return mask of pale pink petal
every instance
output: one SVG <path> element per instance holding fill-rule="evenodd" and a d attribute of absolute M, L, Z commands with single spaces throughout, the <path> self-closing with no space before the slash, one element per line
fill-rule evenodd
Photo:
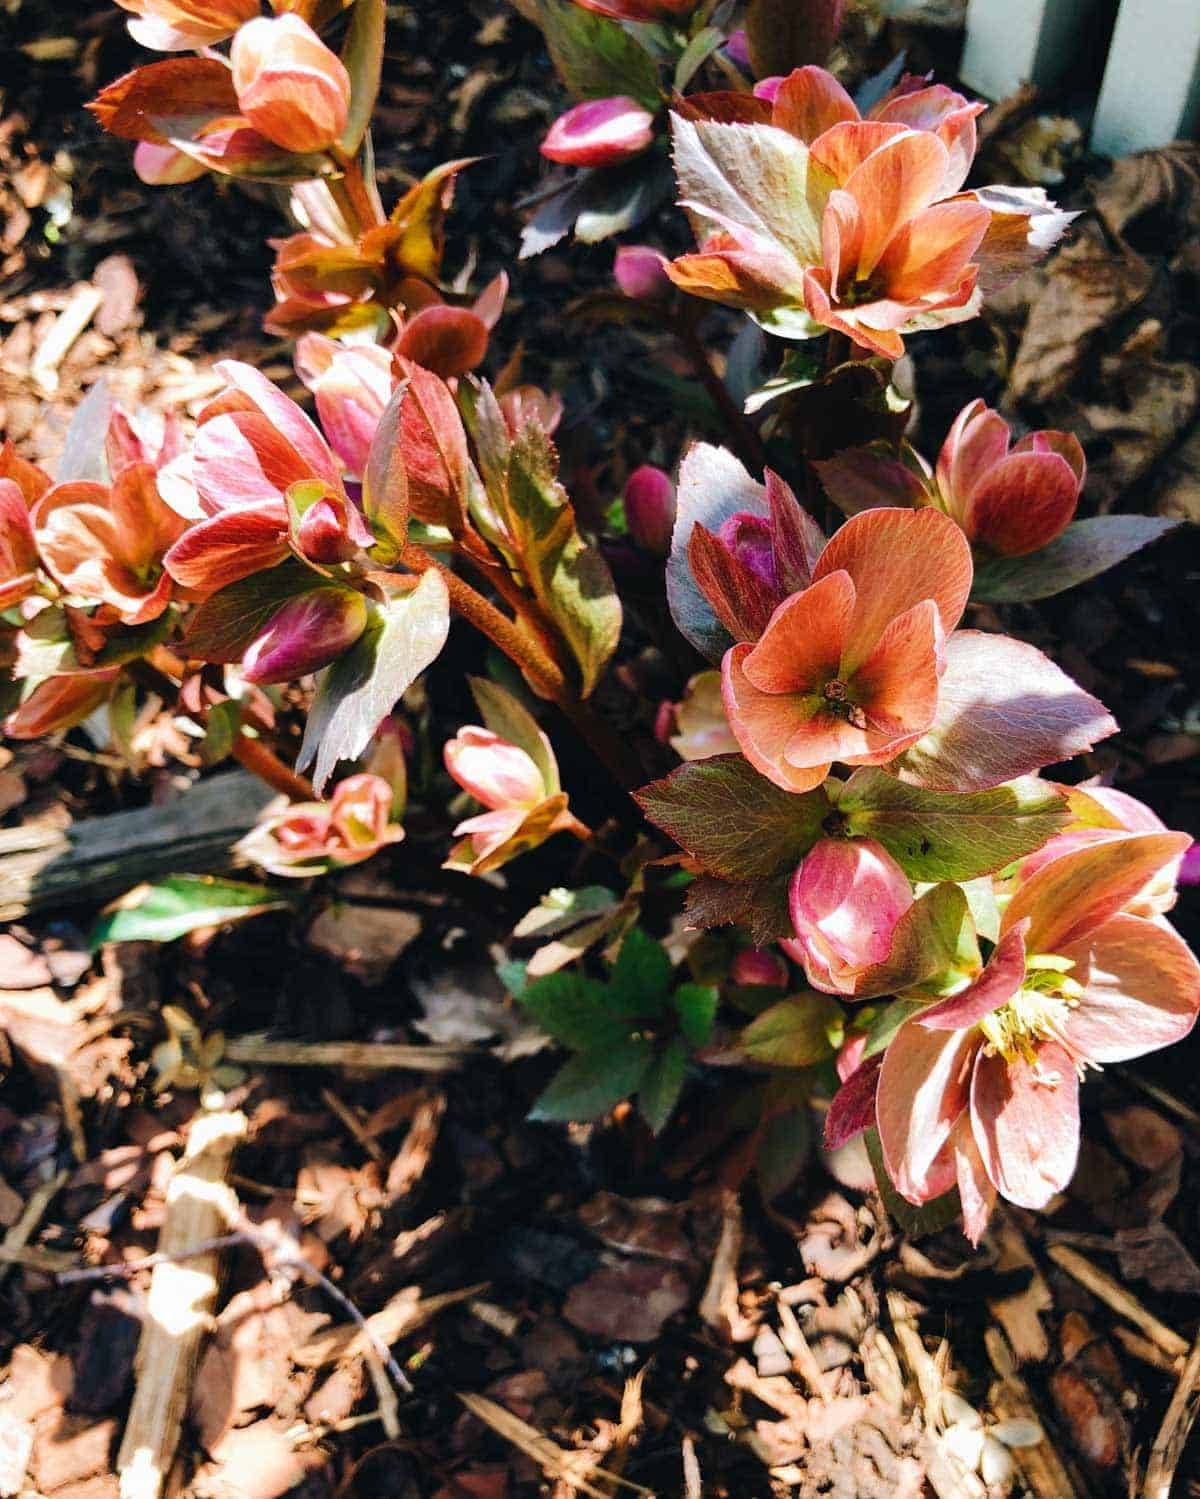
<path fill-rule="evenodd" d="M 971 1129 L 969 1115 L 963 1115 L 954 1128 L 952 1139 L 957 1183 L 962 1207 L 964 1233 L 973 1246 L 977 1246 L 985 1230 L 996 1200 L 996 1189 L 988 1177 Z"/>
<path fill-rule="evenodd" d="M 247 397 L 277 431 L 301 456 L 312 474 L 323 479 L 334 488 L 340 487 L 340 476 L 337 463 L 318 429 L 299 407 L 254 367 L 237 361 L 227 360 L 216 363 L 215 371 L 238 391 Z"/>
<path fill-rule="evenodd" d="M 1026 968 L 1025 934 L 1028 926 L 1023 921 L 1006 934 L 999 943 L 979 978 L 968 989 L 935 1004 L 915 1017 L 916 1023 L 929 1030 L 958 1030 L 973 1026 L 997 1009 L 1009 1002 L 1023 984 Z"/>
<path fill-rule="evenodd" d="M 1031 918 L 1026 948 L 1033 953 L 1056 953 L 1090 935 L 1121 911 L 1159 871 L 1182 856 L 1192 841 L 1186 833 L 1117 833 L 1102 842 L 1075 849 L 1046 865 L 1018 887 L 1003 915 L 1002 930 L 1010 930 L 1025 917 Z"/>
<path fill-rule="evenodd" d="M 1080 1140 L 1079 1084 L 1071 1056 L 1054 1041 L 1039 1044 L 1036 1065 L 1021 1058 L 1009 1063 L 1003 1056 L 979 1051 L 971 1087 L 971 1120 L 974 1137 L 988 1176 L 1004 1199 L 1024 1208 L 1041 1209 L 1068 1184 L 1076 1166 Z"/>
<path fill-rule="evenodd" d="M 1084 997 L 1071 1012 L 1065 1029 L 1070 1044 L 1085 1059 L 1103 1064 L 1124 1061 L 1175 1043 L 1190 1033 L 1200 1009 L 1200 965 L 1183 940 L 1166 922 L 1122 914 L 1112 918 L 1082 941 L 1067 945 L 1061 954 L 1076 963 L 1071 976 L 1085 987 Z"/>
<path fill-rule="evenodd" d="M 200 505 L 211 516 L 245 507 L 276 503 L 282 512 L 286 508 L 285 494 L 292 484 L 313 477 L 307 463 L 291 444 L 285 441 L 266 418 L 254 412 L 242 411 L 216 416 L 198 427 L 193 456 L 192 473 Z"/>
<path fill-rule="evenodd" d="M 961 521 L 969 495 L 983 475 L 1007 454 L 1010 440 L 1010 429 L 999 413 L 987 407 L 981 399 L 975 399 L 959 412 L 943 444 L 936 467 L 937 485 L 955 517 Z"/>
<path fill-rule="evenodd" d="M 798 866 L 789 886 L 789 912 L 801 948 L 833 971 L 839 967 L 860 969 L 884 960 L 890 952 L 897 923 L 913 904 L 913 894 L 907 876 L 885 849 L 874 840 L 859 838 L 821 838 Z"/>
<path fill-rule="evenodd" d="M 920 1203 L 941 1195 L 955 1184 L 956 1168 L 952 1151 L 946 1150 L 954 1126 L 968 1105 L 972 1061 L 978 1048 L 978 1039 L 972 1031 L 933 1032 L 909 1022 L 903 1023 L 885 1051 L 876 1098 L 876 1118 L 884 1160 L 890 1177 L 900 1194 L 910 1201 Z"/>

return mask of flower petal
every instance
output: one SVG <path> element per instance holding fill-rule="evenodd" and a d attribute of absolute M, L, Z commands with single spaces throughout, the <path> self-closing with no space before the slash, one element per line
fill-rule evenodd
<path fill-rule="evenodd" d="M 940 452 L 936 469 L 937 485 L 952 514 L 961 522 L 969 496 L 981 478 L 1007 455 L 1011 436 L 1009 424 L 981 399 L 976 399 L 963 408 L 955 419 Z"/>
<path fill-rule="evenodd" d="M 1003 915 L 1002 930 L 1006 933 L 1025 917 L 1031 918 L 1025 946 L 1032 953 L 1057 953 L 1095 932 L 1125 907 L 1156 873 L 1180 857 L 1190 845 L 1189 834 L 1167 832 L 1118 834 L 1073 850 L 1043 866 L 1018 887 Z"/>
<path fill-rule="evenodd" d="M 796 765 L 785 759 L 785 752 L 794 736 L 797 725 L 797 700 L 792 695 L 763 694 L 751 684 L 744 674 L 744 660 L 753 648 L 742 642 L 726 652 L 722 665 L 722 694 L 727 718 L 744 756 L 761 773 L 786 790 L 798 792 L 811 790 L 826 778 L 831 761 Z"/>
<path fill-rule="evenodd" d="M 286 516 L 273 504 L 228 511 L 192 526 L 165 554 L 164 563 L 167 572 L 183 587 L 209 593 L 256 572 L 274 566 L 288 555 Z"/>
<path fill-rule="evenodd" d="M 974 1140 L 968 1114 L 960 1118 L 953 1131 L 952 1142 L 956 1176 L 962 1208 L 964 1233 L 973 1246 L 977 1246 L 985 1230 L 996 1200 L 996 1189 L 986 1173 L 982 1159 Z"/>
<path fill-rule="evenodd" d="M 810 65 L 795 70 L 779 84 L 773 98 L 771 123 L 809 143 L 841 122 L 857 122 L 860 118 L 858 109 L 844 87 L 825 69 Z"/>
<path fill-rule="evenodd" d="M 1167 923 L 1123 914 L 1112 918 L 1082 941 L 1066 948 L 1063 954 L 1077 964 L 1072 976 L 1085 987 L 1084 997 L 1071 1013 L 1065 1030 L 1070 1043 L 1085 1059 L 1103 1064 L 1127 1060 L 1175 1043 L 1190 1033 L 1200 1010 L 1200 965 L 1183 940 Z"/>
<path fill-rule="evenodd" d="M 902 131 L 867 156 L 844 183 L 845 190 L 857 199 L 865 217 L 864 242 L 858 265 L 859 276 L 866 279 L 873 273 L 894 234 L 935 200 L 948 170 L 948 153 L 940 140 L 930 133 Z"/>
<path fill-rule="evenodd" d="M 1074 515 L 1079 496 L 1079 481 L 1064 457 L 1052 452 L 1014 452 L 993 467 L 971 493 L 963 526 L 969 538 L 1004 556 L 1024 555 L 1046 545 L 1065 528 Z"/>
<path fill-rule="evenodd" d="M 879 274 L 886 282 L 888 298 L 899 302 L 915 301 L 956 288 L 986 232 L 990 218 L 988 211 L 977 203 L 958 200 L 934 204 L 911 219 L 893 236 L 879 263 Z"/>
<path fill-rule="evenodd" d="M 970 549 L 959 528 L 948 517 L 933 509 L 914 511 L 891 507 L 869 510 L 853 517 L 840 528 L 822 553 L 813 574 L 816 581 L 839 569 L 849 573 L 858 594 L 843 670 L 855 670 L 874 649 L 888 623 L 923 600 L 931 598 L 937 607 L 943 631 L 948 636 L 960 620 L 970 591 L 972 576 Z"/>
<path fill-rule="evenodd" d="M 889 751 L 889 758 L 905 749 L 927 731 L 936 715 L 942 638 L 937 606 L 928 598 L 892 620 L 880 636 L 874 650 L 853 676 L 853 698 L 861 707 L 867 722 L 867 753 L 874 757 Z"/>
<path fill-rule="evenodd" d="M 914 1018 L 917 1024 L 929 1030 L 958 1030 L 973 1026 L 1010 1000 L 1020 988 L 1025 976 L 1026 962 L 1025 935 L 1028 923 L 1021 922 L 1003 937 L 980 976 L 969 988 L 932 1006 Z"/>
<path fill-rule="evenodd" d="M 216 372 L 254 405 L 283 438 L 299 453 L 308 466 L 311 475 L 322 478 L 333 488 L 340 489 L 340 471 L 334 456 L 315 425 L 295 403 L 252 366 L 238 361 L 226 360 L 215 364 Z"/>
<path fill-rule="evenodd" d="M 293 484 L 313 477 L 303 457 L 286 441 L 267 418 L 253 411 L 239 411 L 216 416 L 198 426 L 193 457 L 193 479 L 202 508 L 211 516 L 245 507 L 275 503 L 283 512 L 287 489 Z"/>
<path fill-rule="evenodd" d="M 972 1061 L 978 1048 L 978 1039 L 972 1031 L 932 1032 L 909 1022 L 902 1024 L 885 1052 L 876 1099 L 876 1117 L 884 1160 L 889 1174 L 899 1193 L 909 1201 L 921 1203 L 941 1195 L 955 1184 L 956 1170 L 952 1154 L 945 1151 L 955 1125 L 968 1105 Z"/>
<path fill-rule="evenodd" d="M 1036 1066 L 1022 1058 L 1010 1063 L 1002 1055 L 979 1052 L 971 1085 L 971 1120 L 974 1137 L 988 1176 L 1002 1196 L 1019 1206 L 1038 1210 L 1067 1185 L 1075 1169 L 1080 1140 L 1079 1085 L 1072 1059 L 1059 1043 L 1045 1042 L 1038 1049 Z"/>
<path fill-rule="evenodd" d="M 760 640 L 746 656 L 743 669 L 747 681 L 760 692 L 775 694 L 820 692 L 830 678 L 836 676 L 856 600 L 855 588 L 848 573 L 841 571 L 829 573 L 811 587 L 786 599 L 773 613 Z"/>

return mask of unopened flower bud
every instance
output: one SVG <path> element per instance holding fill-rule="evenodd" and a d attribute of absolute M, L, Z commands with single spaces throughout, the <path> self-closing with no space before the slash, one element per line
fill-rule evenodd
<path fill-rule="evenodd" d="M 674 286 L 667 272 L 668 259 L 653 247 L 644 245 L 626 245 L 617 250 L 614 262 L 614 276 L 621 291 L 631 299 L 648 302 L 661 302 L 673 294 Z"/>
<path fill-rule="evenodd" d="M 643 152 L 652 143 L 654 116 L 635 100 L 626 96 L 614 96 L 608 98 L 587 100 L 564 113 L 552 125 L 541 145 L 541 153 L 551 160 L 568 165 L 596 168 L 622 162 Z"/>
<path fill-rule="evenodd" d="M 729 971 L 730 981 L 738 986 L 783 988 L 787 987 L 789 976 L 788 964 L 779 954 L 766 950 L 750 948 L 741 950 L 735 957 Z"/>
<path fill-rule="evenodd" d="M 863 970 L 888 958 L 898 922 L 912 906 L 914 897 L 907 876 L 889 853 L 875 840 L 859 838 L 823 838 L 804 859 L 791 881 L 789 904 L 796 940 L 784 943 L 785 949 L 804 965 L 810 984 L 832 993 L 854 993 L 854 981 Z"/>
<path fill-rule="evenodd" d="M 265 137 L 288 151 L 305 153 L 325 151 L 338 140 L 346 126 L 351 94 L 351 80 L 342 62 L 297 14 L 286 13 L 272 17 L 259 17 L 242 26 L 234 38 L 231 51 L 234 86 L 242 114 Z"/>
<path fill-rule="evenodd" d="M 735 513 L 723 522 L 717 533 L 721 543 L 768 588 L 775 589 L 777 580 L 771 524 L 767 518 L 743 511 Z"/>
<path fill-rule="evenodd" d="M 289 682 L 323 668 L 353 646 L 365 628 L 368 612 L 365 598 L 353 590 L 323 585 L 287 601 L 276 613 L 248 649 L 243 660 L 243 677 L 252 683 L 262 685 Z"/>
<path fill-rule="evenodd" d="M 445 745 L 444 756 L 446 767 L 457 783 L 485 806 L 494 810 L 533 806 L 546 795 L 542 774 L 528 753 L 491 731 L 477 726 L 465 726 Z"/>
<path fill-rule="evenodd" d="M 133 163 L 135 173 L 140 180 L 149 185 L 177 185 L 189 182 L 205 175 L 206 167 L 171 145 L 140 140 L 135 147 Z"/>
<path fill-rule="evenodd" d="M 656 557 L 666 557 L 670 550 L 676 508 L 675 489 L 670 477 L 660 468 L 646 464 L 636 469 L 627 482 L 624 493 L 625 516 L 630 536 L 639 547 Z"/>

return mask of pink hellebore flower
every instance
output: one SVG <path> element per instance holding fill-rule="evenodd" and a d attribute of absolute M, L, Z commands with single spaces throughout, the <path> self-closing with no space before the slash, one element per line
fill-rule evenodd
<path fill-rule="evenodd" d="M 240 111 L 254 129 L 286 151 L 304 153 L 324 151 L 336 143 L 346 126 L 351 94 L 351 82 L 345 66 L 300 16 L 290 12 L 271 17 L 259 16 L 239 28 L 231 47 L 232 77 Z"/>
<path fill-rule="evenodd" d="M 337 786 L 329 802 L 300 803 L 271 814 L 238 845 L 238 851 L 274 874 L 302 878 L 365 861 L 384 847 L 404 839 L 404 830 L 393 819 L 393 788 L 378 775 L 363 773 L 351 776 Z"/>
<path fill-rule="evenodd" d="M 925 1202 L 959 1185 L 968 1237 L 978 1242 L 997 1194 L 1018 1205 L 1039 1210 L 1071 1180 L 1079 1147 L 1079 1080 L 1086 1068 L 1130 1059 L 1177 1042 L 1191 1031 L 1200 1007 L 1200 965 L 1168 923 L 1129 914 L 1129 906 L 1159 871 L 1177 861 L 1188 845 L 1187 834 L 1137 832 L 1076 849 L 1042 866 L 1018 887 L 1003 915 L 1000 940 L 987 966 L 969 988 L 916 1014 L 901 1026 L 883 1056 L 875 1107 L 884 1160 L 898 1191 L 911 1202 Z"/>
<path fill-rule="evenodd" d="M 571 826 L 575 820 L 567 810 L 567 796 L 558 787 L 557 771 L 549 741 L 540 735 L 551 781 L 527 752 L 487 728 L 466 725 L 444 748 L 445 765 L 452 777 L 488 810 L 459 824 L 454 830 L 461 840 L 455 845 L 445 866 L 478 875 L 498 868 L 518 854 L 538 845 L 554 834 Z"/>
<path fill-rule="evenodd" d="M 374 538 L 364 516 L 346 493 L 339 464 L 322 435 L 300 408 L 251 366 L 226 360 L 216 366 L 229 388 L 205 407 L 197 430 L 192 466 L 197 502 L 205 517 L 185 531 L 164 558 L 167 569 L 180 585 L 206 594 L 283 561 L 290 549 L 310 564 L 331 564 L 347 560 L 373 544 Z"/>
<path fill-rule="evenodd" d="M 978 399 L 964 408 L 955 421 L 938 458 L 935 489 L 941 506 L 960 525 L 972 544 L 1001 555 L 1014 556 L 1036 551 L 1055 538 L 1073 518 L 1087 472 L 1083 449 L 1075 436 L 1057 431 L 1034 431 L 1010 448 L 1011 432 L 1007 422 Z"/>
<path fill-rule="evenodd" d="M 676 510 L 675 487 L 667 473 L 654 465 L 646 464 L 636 469 L 627 480 L 624 492 L 624 510 L 630 538 L 644 551 L 657 558 L 664 558 L 669 554 Z"/>
<path fill-rule="evenodd" d="M 83 480 L 52 486 L 34 507 L 31 517 L 38 550 L 48 571 L 66 593 L 107 607 L 113 616 L 128 625 L 142 624 L 161 616 L 173 594 L 173 579 L 164 566 L 166 553 L 186 530 L 186 522 L 159 497 L 154 464 L 138 461 L 119 470 L 111 486 Z"/>
<path fill-rule="evenodd" d="M 391 353 L 375 344 L 345 345 L 318 333 L 307 333 L 298 341 L 295 360 L 297 373 L 314 395 L 320 425 L 329 442 L 350 475 L 359 479 L 365 472 L 371 444 L 385 408 L 395 388 L 398 373 Z"/>
<path fill-rule="evenodd" d="M 759 641 L 738 643 L 727 652 L 722 665 L 725 712 L 744 755 L 757 770 L 788 791 L 803 792 L 823 782 L 833 763 L 885 764 L 910 747 L 930 728 L 936 713 L 945 639 L 961 619 L 973 580 L 970 550 L 959 528 L 939 512 L 885 508 L 852 517 L 824 548 L 813 571 L 811 585 L 785 599 L 773 612 Z"/>
<path fill-rule="evenodd" d="M 118 4 L 135 18 L 128 22 L 129 33 L 140 46 L 159 51 L 187 51 L 213 45 L 222 41 L 259 14 L 259 0 L 118 0 Z"/>
<path fill-rule="evenodd" d="M 794 873 L 790 886 L 789 907 L 796 938 L 782 943 L 784 950 L 803 966 L 810 984 L 828 993 L 853 995 L 860 974 L 889 957 L 897 925 L 913 904 L 913 892 L 906 873 L 877 841 L 861 838 L 826 838 L 819 840 Z"/>
<path fill-rule="evenodd" d="M 634 99 L 626 96 L 587 100 L 567 111 L 554 122 L 540 146 L 541 153 L 552 161 L 568 165 L 593 168 L 607 166 L 627 160 L 641 153 L 652 143 L 654 116 Z"/>

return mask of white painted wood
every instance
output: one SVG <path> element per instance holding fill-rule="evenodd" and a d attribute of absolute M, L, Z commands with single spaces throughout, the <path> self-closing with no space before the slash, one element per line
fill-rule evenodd
<path fill-rule="evenodd" d="M 990 99 L 999 101 L 1027 82 L 1049 89 L 1068 78 L 1079 54 L 1078 40 L 1086 20 L 1095 7 L 1097 0 L 969 0 L 965 48 L 960 70 L 965 84 Z M 1193 5 L 1200 10 L 1200 0 L 1145 0 L 1148 5 Z"/>
<path fill-rule="evenodd" d="M 1195 135 L 1200 124 L 1200 0 L 1122 0 L 1109 51 L 1108 61 L 1093 123 L 1092 144 L 1097 151 L 1116 157 Z"/>

